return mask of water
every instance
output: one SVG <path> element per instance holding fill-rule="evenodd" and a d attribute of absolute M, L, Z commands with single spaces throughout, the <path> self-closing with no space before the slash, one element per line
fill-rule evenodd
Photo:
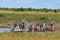
<path fill-rule="evenodd" d="M 11 28 L 0 28 L 0 33 L 5 32 L 11 32 Z"/>

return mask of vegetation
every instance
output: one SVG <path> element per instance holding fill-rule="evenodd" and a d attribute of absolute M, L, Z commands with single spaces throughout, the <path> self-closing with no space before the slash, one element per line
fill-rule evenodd
<path fill-rule="evenodd" d="M 0 6 L 0 10 L 8 10 L 19 11 L 35 11 L 40 12 L 38 11 L 45 12 L 51 12 L 49 11 L 53 12 L 57 13 L 55 12 L 60 12 L 60 9 L 53 9 L 41 8 L 43 9 L 39 8 L 41 9 L 29 8 L 22 8 L 24 7 L 18 8 L 1 8 Z"/>
<path fill-rule="evenodd" d="M 0 15 L 0 23 L 5 23 L 12 22 L 19 21 L 23 18 L 24 18 L 29 21 L 39 22 L 40 21 L 44 21 L 49 22 L 51 20 L 55 20 L 56 22 L 60 22 L 60 14 L 12 14 L 14 13 L 10 14 L 4 13 L 6 14 L 3 13 L 1 14 Z"/>
<path fill-rule="evenodd" d="M 0 24 L 4 23 L 7 24 L 12 22 L 19 21 L 23 18 L 24 18 L 29 21 L 39 22 L 40 21 L 44 21 L 49 22 L 51 20 L 55 20 L 55 22 L 60 23 L 60 9 L 45 9 L 47 8 L 40 9 L 30 8 L 26 8 L 20 7 L 22 8 L 0 8 Z M 0 40 L 60 40 L 60 33 L 56 32 L 21 32 L 23 33 L 19 32 L 12 32 L 8 33 L 4 32 L 6 33 L 0 33 Z"/>
<path fill-rule="evenodd" d="M 19 32 L 13 32 L 9 33 L 0 33 L 0 40 L 60 40 L 60 33 L 55 33 L 51 32 L 47 33 L 39 32 L 21 32 L 23 33 Z"/>

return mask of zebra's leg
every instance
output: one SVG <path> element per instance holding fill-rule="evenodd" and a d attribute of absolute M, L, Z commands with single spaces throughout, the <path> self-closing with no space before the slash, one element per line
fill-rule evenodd
<path fill-rule="evenodd" d="M 39 32 L 41 30 L 39 25 Z"/>
<path fill-rule="evenodd" d="M 43 29 L 44 32 L 46 30 L 46 26 L 44 26 Z"/>
<path fill-rule="evenodd" d="M 41 31 L 43 31 L 43 27 L 41 27 Z"/>
<path fill-rule="evenodd" d="M 42 31 L 42 29 L 44 28 L 40 27 L 40 31 Z"/>
<path fill-rule="evenodd" d="M 42 29 L 42 27 L 40 27 L 40 32 Z"/>
<path fill-rule="evenodd" d="M 46 27 L 46 23 L 43 23 L 43 31 L 45 31 Z"/>
<path fill-rule="evenodd" d="M 45 27 L 43 27 L 43 31 L 45 31 Z"/>
<path fill-rule="evenodd" d="M 27 32 L 30 30 L 27 28 L 26 31 Z"/>
<path fill-rule="evenodd" d="M 32 26 L 32 32 L 34 32 L 34 26 Z"/>
<path fill-rule="evenodd" d="M 26 25 L 25 31 L 28 32 L 29 31 L 29 27 L 27 26 Z"/>
<path fill-rule="evenodd" d="M 54 25 L 52 25 L 51 28 L 52 31 L 54 31 Z"/>
<path fill-rule="evenodd" d="M 41 31 L 40 30 L 40 26 L 37 26 L 37 30 Z"/>

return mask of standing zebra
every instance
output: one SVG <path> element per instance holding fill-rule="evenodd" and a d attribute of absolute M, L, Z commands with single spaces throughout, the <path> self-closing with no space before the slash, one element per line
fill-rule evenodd
<path fill-rule="evenodd" d="M 35 31 L 36 23 L 34 22 L 30 22 L 26 21 L 24 24 L 25 30 L 26 32 L 30 30 L 30 28 L 33 33 Z"/>
<path fill-rule="evenodd" d="M 51 28 L 51 31 L 55 31 L 54 30 L 55 21 L 53 19 L 52 22 L 51 20 L 49 24 Z"/>
<path fill-rule="evenodd" d="M 47 24 L 44 22 L 38 22 L 37 24 L 37 28 L 39 31 L 42 30 L 46 30 Z"/>
<path fill-rule="evenodd" d="M 17 32 L 18 31 L 23 31 L 24 27 L 24 25 L 25 19 L 22 19 L 22 21 L 19 21 L 14 24 L 13 30 Z"/>

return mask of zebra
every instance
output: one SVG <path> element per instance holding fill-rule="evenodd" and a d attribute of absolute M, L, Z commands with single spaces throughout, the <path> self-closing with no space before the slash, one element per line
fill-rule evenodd
<path fill-rule="evenodd" d="M 47 23 L 43 22 L 38 22 L 37 25 L 37 30 L 41 31 L 45 31 L 48 25 Z"/>
<path fill-rule="evenodd" d="M 53 20 L 52 19 L 49 23 L 50 28 L 51 26 L 51 31 L 55 31 L 54 30 L 55 21 Z"/>
<path fill-rule="evenodd" d="M 24 24 L 25 28 L 26 33 L 27 32 L 31 29 L 32 32 L 34 32 L 36 27 L 36 23 L 34 22 L 30 22 L 26 21 Z"/>
<path fill-rule="evenodd" d="M 21 31 L 22 32 L 24 28 L 24 24 L 25 20 L 24 18 L 22 21 L 15 22 L 13 29 L 14 31 Z M 15 29 L 16 29 L 17 30 L 15 30 Z"/>

